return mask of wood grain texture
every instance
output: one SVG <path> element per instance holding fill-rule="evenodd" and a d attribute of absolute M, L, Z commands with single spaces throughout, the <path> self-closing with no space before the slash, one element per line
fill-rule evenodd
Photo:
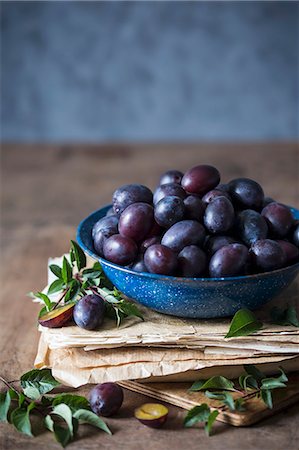
<path fill-rule="evenodd" d="M 171 168 L 185 169 L 199 163 L 209 163 L 217 166 L 221 172 L 225 181 L 238 176 L 250 176 L 263 184 L 267 195 L 272 196 L 283 202 L 299 207 L 299 162 L 298 146 L 294 144 L 183 144 L 101 145 L 3 145 L 1 155 L 1 249 L 0 362 L 1 374 L 11 380 L 15 380 L 24 372 L 32 368 L 37 345 L 36 315 L 39 308 L 24 295 L 29 291 L 42 288 L 46 282 L 46 265 L 48 257 L 60 255 L 69 249 L 69 240 L 74 238 L 76 225 L 91 211 L 110 201 L 113 190 L 123 183 L 139 182 L 154 188 L 162 171 Z M 299 404 L 251 428 L 236 429 L 217 422 L 215 429 L 215 435 L 210 439 L 205 436 L 203 430 L 182 428 L 182 419 L 185 412 L 176 407 L 170 407 L 170 419 L 163 430 L 150 430 L 133 419 L 133 409 L 150 398 L 126 391 L 124 406 L 119 418 L 107 420 L 115 433 L 112 438 L 86 427 L 80 433 L 78 441 L 70 445 L 70 449 L 95 449 L 100 447 L 109 450 L 126 449 L 131 450 L 181 449 L 187 447 L 191 450 L 200 448 L 238 450 L 242 439 L 242 450 L 265 448 L 273 450 L 297 449 L 298 433 Z M 49 433 L 44 433 L 33 439 L 20 435 L 9 426 L 0 424 L 0 450 L 60 448 Z M 87 387 L 79 392 L 88 392 Z"/>
<path fill-rule="evenodd" d="M 237 411 L 230 411 L 227 407 L 219 411 L 218 419 L 216 420 L 236 426 L 246 426 L 254 424 L 264 418 L 268 417 L 285 408 L 295 403 L 299 400 L 299 373 L 290 374 L 287 388 L 273 391 L 273 408 L 269 409 L 261 399 L 256 398 L 255 394 L 247 393 L 242 395 L 245 402 L 245 411 L 241 412 Z M 190 387 L 190 383 L 142 383 L 131 381 L 122 381 L 120 385 L 135 392 L 141 393 L 152 397 L 159 401 L 168 402 L 179 407 L 189 410 L 199 404 L 206 403 L 213 409 L 217 409 L 221 405 L 218 400 L 208 399 L 202 391 L 192 392 L 188 391 Z M 231 393 L 234 399 L 240 398 L 240 393 Z"/>

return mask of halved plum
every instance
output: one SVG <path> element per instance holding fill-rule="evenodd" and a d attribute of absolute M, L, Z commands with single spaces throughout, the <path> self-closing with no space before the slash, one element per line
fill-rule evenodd
<path fill-rule="evenodd" d="M 168 408 L 162 404 L 154 403 L 147 403 L 142 405 L 136 409 L 134 414 L 137 419 L 143 424 L 149 427 L 154 428 L 160 428 L 166 422 L 168 415 Z"/>
<path fill-rule="evenodd" d="M 73 309 L 75 305 L 74 303 L 70 303 L 60 307 L 59 307 L 50 311 L 43 315 L 38 319 L 39 324 L 45 327 L 54 328 L 62 327 L 63 326 L 68 322 L 70 321 L 73 316 Z"/>

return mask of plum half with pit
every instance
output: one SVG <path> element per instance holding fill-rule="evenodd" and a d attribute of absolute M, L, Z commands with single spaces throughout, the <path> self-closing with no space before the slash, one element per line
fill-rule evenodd
<path fill-rule="evenodd" d="M 100 416 L 109 417 L 114 415 L 118 412 L 122 405 L 124 397 L 123 391 L 120 386 L 113 382 L 105 382 L 97 385 L 90 391 L 89 398 L 91 408 L 94 413 Z"/>
<path fill-rule="evenodd" d="M 143 424 L 149 427 L 154 428 L 159 428 L 163 426 L 166 421 L 168 416 L 168 412 L 169 412 L 167 407 L 161 404 L 153 403 L 147 403 L 142 405 L 136 409 L 134 414 L 137 419 Z"/>
<path fill-rule="evenodd" d="M 39 317 L 38 321 L 40 325 L 41 325 L 48 328 L 58 328 L 64 326 L 72 319 L 73 315 L 74 304 L 66 304 L 66 305 L 54 309 L 46 313 Z"/>

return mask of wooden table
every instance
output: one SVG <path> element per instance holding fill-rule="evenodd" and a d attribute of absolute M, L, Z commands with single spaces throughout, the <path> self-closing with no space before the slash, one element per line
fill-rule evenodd
<path fill-rule="evenodd" d="M 162 171 L 171 168 L 186 169 L 200 163 L 209 163 L 218 167 L 224 181 L 240 176 L 252 177 L 264 186 L 266 194 L 283 202 L 299 207 L 299 152 L 295 144 L 183 144 L 113 145 L 2 145 L 2 169 L 1 235 L 2 256 L 1 273 L 0 346 L 0 374 L 10 380 L 16 380 L 24 372 L 32 368 L 38 340 L 36 317 L 38 309 L 25 294 L 42 288 L 46 281 L 47 257 L 60 255 L 69 249 L 69 240 L 75 237 L 76 226 L 87 214 L 110 201 L 113 190 L 122 184 L 134 182 L 141 183 L 154 188 Z M 101 448 L 115 450 L 197 449 L 202 448 L 240 450 L 254 449 L 289 450 L 297 448 L 298 437 L 299 404 L 285 411 L 250 428 L 237 429 L 217 422 L 214 436 L 207 438 L 201 429 L 182 429 L 182 419 L 185 412 L 175 407 L 170 407 L 170 418 L 165 428 L 158 430 L 152 430 L 140 424 L 132 417 L 134 408 L 149 399 L 126 390 L 124 405 L 119 418 L 108 420 L 114 433 L 112 437 L 86 427 L 79 435 L 79 439 L 68 447 L 75 449 L 92 449 Z M 43 433 L 32 439 L 15 432 L 11 426 L 0 424 L 0 449 L 52 449 L 60 448 L 49 433 Z M 86 388 L 79 392 L 87 392 Z"/>

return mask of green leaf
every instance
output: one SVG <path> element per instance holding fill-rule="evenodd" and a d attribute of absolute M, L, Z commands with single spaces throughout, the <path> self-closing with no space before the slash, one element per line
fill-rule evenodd
<path fill-rule="evenodd" d="M 212 412 L 211 412 L 205 425 L 205 431 L 208 436 L 210 436 L 212 429 L 214 423 L 216 419 L 219 414 L 219 411 L 215 410 Z"/>
<path fill-rule="evenodd" d="M 261 389 L 266 390 L 271 389 L 282 388 L 286 387 L 286 384 L 274 378 L 264 378 L 266 379 L 262 380 Z"/>
<path fill-rule="evenodd" d="M 85 267 L 86 265 L 86 258 L 85 254 L 78 244 L 75 241 L 71 240 L 71 247 L 73 250 L 76 262 L 77 267 L 79 271 Z"/>
<path fill-rule="evenodd" d="M 27 387 L 23 389 L 25 396 L 33 400 L 37 400 L 40 396 L 40 394 L 39 390 L 35 387 L 31 386 L 27 386 Z"/>
<path fill-rule="evenodd" d="M 75 300 L 80 291 L 81 287 L 79 280 L 73 279 L 69 284 L 67 293 L 66 294 L 64 300 L 65 303 Z"/>
<path fill-rule="evenodd" d="M 57 266 L 59 265 L 53 264 L 49 266 L 49 268 L 51 271 L 57 278 L 62 279 L 62 271 L 61 267 Z"/>
<path fill-rule="evenodd" d="M 262 379 L 261 384 L 261 389 L 271 389 L 282 388 L 286 387 L 285 381 L 286 383 L 288 380 L 287 376 L 286 375 L 282 369 L 280 368 L 281 375 L 278 377 L 271 377 Z"/>
<path fill-rule="evenodd" d="M 53 410 L 51 414 L 54 414 L 60 416 L 66 423 L 68 427 L 71 437 L 73 437 L 74 429 L 73 431 L 72 412 L 68 405 L 64 404 L 65 403 L 61 403 L 53 407 Z"/>
<path fill-rule="evenodd" d="M 70 248 L 70 252 L 69 253 L 71 265 L 74 267 L 76 260 L 75 255 L 73 249 L 74 248 Z"/>
<path fill-rule="evenodd" d="M 225 405 L 232 411 L 233 411 L 236 409 L 234 400 L 232 396 L 232 395 L 227 392 L 219 392 L 213 393 L 215 392 L 206 391 L 205 394 L 208 398 L 213 399 L 219 400 L 220 401 Z"/>
<path fill-rule="evenodd" d="M 68 428 L 62 427 L 61 424 L 57 423 L 57 418 L 59 422 L 59 416 L 55 416 L 55 413 L 52 418 L 51 415 L 47 415 L 44 420 L 44 424 L 47 429 L 52 432 L 54 432 L 57 441 L 63 445 L 64 447 L 68 444 L 72 437 Z M 73 417 L 72 419 L 74 434 L 76 434 L 78 427 L 79 421 L 75 418 Z"/>
<path fill-rule="evenodd" d="M 222 376 L 214 376 L 209 379 L 205 381 L 201 385 L 201 381 L 196 383 L 198 383 L 199 384 L 194 383 L 191 387 L 190 390 L 195 391 L 214 389 L 235 390 L 234 387 L 234 383 L 230 380 Z"/>
<path fill-rule="evenodd" d="M 272 322 L 279 325 L 286 326 L 291 325 L 289 326 L 299 327 L 299 319 L 298 321 L 296 310 L 294 306 L 291 306 L 283 310 L 277 307 L 273 307 L 270 313 Z"/>
<path fill-rule="evenodd" d="M 207 380 L 197 380 L 199 381 L 195 381 L 189 389 L 189 391 L 196 391 L 200 390 L 203 385 L 206 381 Z"/>
<path fill-rule="evenodd" d="M 262 322 L 258 321 L 255 317 L 252 312 L 246 309 L 242 309 L 237 311 L 234 316 L 231 322 L 229 330 L 225 337 L 225 338 L 229 338 L 241 336 L 246 336 L 255 332 L 262 328 Z"/>
<path fill-rule="evenodd" d="M 54 422 L 50 414 L 49 414 L 45 417 L 44 422 L 45 426 L 49 431 L 54 432 Z"/>
<path fill-rule="evenodd" d="M 102 272 L 97 270 L 95 270 L 91 268 L 92 269 L 85 269 L 82 273 L 83 280 L 92 280 L 96 279 L 100 277 Z"/>
<path fill-rule="evenodd" d="M 60 384 L 52 375 L 50 369 L 34 369 L 22 375 L 21 380 L 21 385 L 23 389 L 30 387 L 34 387 L 39 391 L 40 395 L 42 395 L 52 390 Z"/>
<path fill-rule="evenodd" d="M 187 427 L 191 427 L 197 423 L 200 422 L 205 422 L 208 420 L 210 413 L 210 409 L 208 405 L 204 403 L 205 404 L 198 405 L 189 410 L 184 420 L 184 426 Z"/>
<path fill-rule="evenodd" d="M 65 283 L 68 283 L 72 278 L 72 268 L 70 264 L 64 255 L 63 259 L 62 272 L 62 277 Z"/>
<path fill-rule="evenodd" d="M 19 393 L 18 399 L 18 403 L 19 407 L 23 406 L 24 403 L 26 399 L 25 395 L 23 393 Z"/>
<path fill-rule="evenodd" d="M 9 391 L 5 392 L 7 393 L 0 393 L 0 422 L 7 422 L 7 417 L 11 402 L 11 397 Z"/>
<path fill-rule="evenodd" d="M 74 417 L 80 421 L 80 422 L 87 423 L 96 427 L 111 435 L 112 433 L 106 424 L 101 418 L 91 411 L 84 409 L 79 409 L 74 413 Z"/>
<path fill-rule="evenodd" d="M 18 408 L 12 411 L 11 416 L 10 418 L 12 423 L 18 431 L 32 437 L 31 425 L 29 415 L 31 410 L 35 407 L 35 403 L 31 402 L 28 406 L 27 408 L 21 407 Z"/>
<path fill-rule="evenodd" d="M 50 295 L 63 290 L 64 286 L 65 286 L 65 282 L 59 278 L 52 283 L 51 284 L 48 289 L 48 295 Z"/>
<path fill-rule="evenodd" d="M 101 288 L 99 288 L 97 289 L 102 298 L 106 301 L 113 304 L 114 303 L 119 303 L 119 299 L 115 294 L 115 292 L 105 287 Z"/>
<path fill-rule="evenodd" d="M 241 388 L 246 391 L 252 389 L 258 389 L 258 384 L 255 378 L 252 377 L 254 376 L 247 374 L 242 374 L 239 378 L 239 383 Z"/>
<path fill-rule="evenodd" d="M 74 413 L 78 410 L 82 410 L 83 409 L 88 410 L 90 409 L 90 405 L 88 401 L 85 397 L 76 395 L 66 394 L 60 394 L 62 395 L 57 395 L 54 399 L 52 403 L 53 406 L 57 406 L 57 405 L 62 403 L 66 404 L 71 410 L 73 414 Z"/>
<path fill-rule="evenodd" d="M 135 316 L 139 318 L 144 321 L 143 315 L 135 304 L 126 300 L 121 300 L 118 305 L 118 309 L 127 317 L 131 316 Z"/>
<path fill-rule="evenodd" d="M 64 449 L 67 445 L 72 439 L 71 433 L 70 432 L 68 428 L 65 428 L 59 425 L 54 422 L 53 429 L 55 437 L 57 441 L 57 442 L 61 444 Z"/>
<path fill-rule="evenodd" d="M 10 396 L 11 400 L 18 400 L 20 395 L 19 393 L 18 393 L 14 390 L 10 388 L 8 391 Z"/>
<path fill-rule="evenodd" d="M 251 375 L 257 382 L 261 382 L 262 379 L 266 377 L 265 376 L 256 366 L 252 365 L 248 364 L 250 365 L 245 365 L 243 366 L 247 374 Z"/>
<path fill-rule="evenodd" d="M 270 390 L 261 390 L 261 397 L 264 402 L 269 409 L 272 409 L 273 407 L 273 405 L 272 394 Z"/>
<path fill-rule="evenodd" d="M 41 292 L 38 292 L 34 294 L 36 298 L 38 298 L 42 300 L 44 301 L 42 302 L 44 302 L 48 312 L 49 310 L 50 312 L 51 306 L 51 301 L 49 297 L 45 294 Z"/>
<path fill-rule="evenodd" d="M 38 317 L 39 318 L 48 312 L 49 312 L 49 310 L 45 305 L 44 308 L 43 306 L 39 312 Z M 50 310 L 52 310 L 52 309 L 56 304 L 56 302 L 51 302 Z"/>
<path fill-rule="evenodd" d="M 102 267 L 100 263 L 99 262 L 95 262 L 93 266 L 93 269 L 98 271 L 102 272 Z"/>

